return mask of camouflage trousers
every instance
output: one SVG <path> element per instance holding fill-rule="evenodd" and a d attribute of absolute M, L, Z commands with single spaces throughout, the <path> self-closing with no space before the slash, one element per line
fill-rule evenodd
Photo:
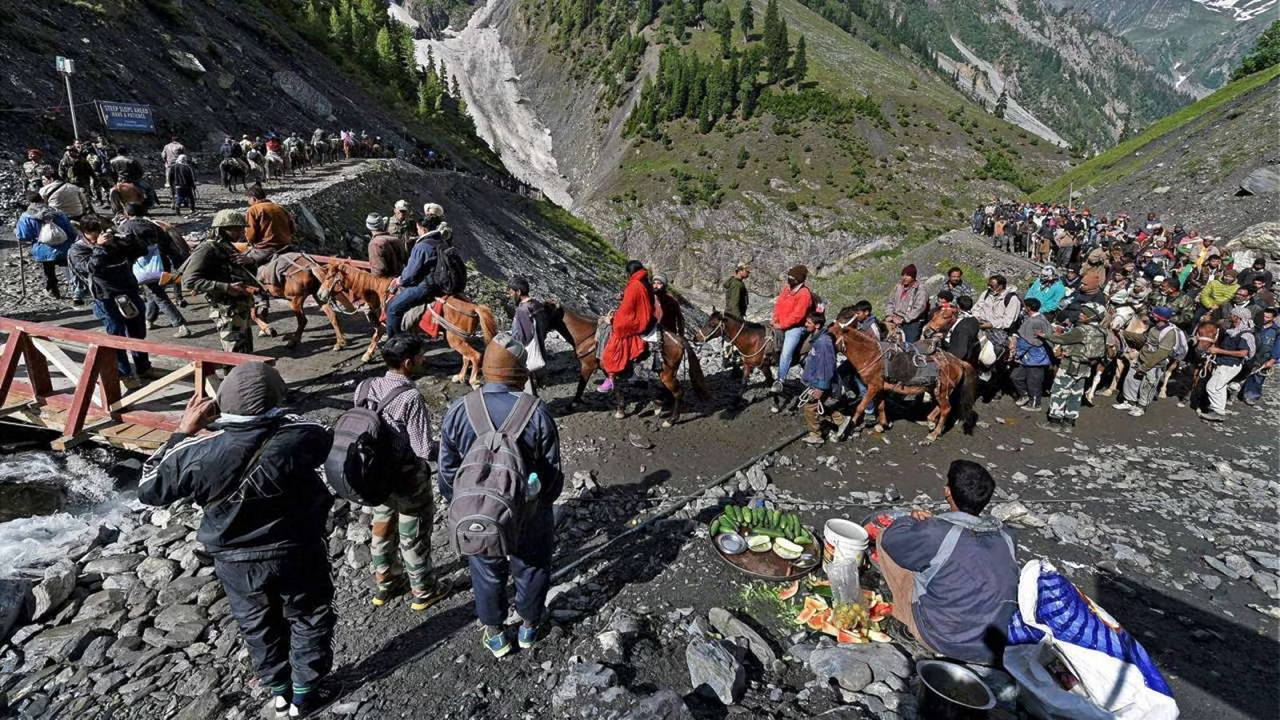
<path fill-rule="evenodd" d="M 1050 392 L 1048 414 L 1049 418 L 1060 418 L 1074 420 L 1078 418 L 1085 388 L 1089 376 L 1087 367 L 1082 374 L 1072 374 L 1060 369 L 1055 375 Z"/>
<path fill-rule="evenodd" d="M 433 582 L 430 548 L 434 503 L 429 475 L 418 470 L 419 475 L 409 494 L 393 493 L 384 504 L 373 509 L 371 549 L 373 576 L 380 590 L 392 589 L 407 573 L 411 590 L 417 593 L 424 593 L 432 589 Z"/>
<path fill-rule="evenodd" d="M 224 351 L 242 353 L 253 353 L 253 341 L 250 300 L 230 304 L 210 303 L 210 316 Z"/>

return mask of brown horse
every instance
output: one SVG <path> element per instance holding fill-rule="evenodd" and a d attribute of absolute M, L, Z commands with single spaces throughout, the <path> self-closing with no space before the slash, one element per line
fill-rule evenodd
<path fill-rule="evenodd" d="M 1150 329 L 1146 317 L 1140 313 L 1129 320 L 1122 333 L 1110 328 L 1110 314 L 1103 326 L 1107 328 L 1108 342 L 1109 349 L 1113 347 L 1117 349 L 1114 358 L 1105 357 L 1097 363 L 1094 376 L 1084 398 L 1092 405 L 1099 384 L 1106 369 L 1114 366 L 1111 383 L 1099 393 L 1104 396 L 1111 396 L 1118 390 L 1121 380 L 1137 359 L 1140 348 L 1131 347 L 1124 339 L 1123 332 L 1144 335 Z M 1204 336 L 1211 345 L 1217 338 L 1217 326 L 1212 323 L 1202 323 L 1196 330 L 1196 342 L 1192 344 L 1191 350 L 1193 356 L 1205 347 L 1198 338 Z M 1170 379 L 1180 370 L 1187 358 L 1171 358 L 1157 394 L 1158 399 L 1167 398 Z"/>
<path fill-rule="evenodd" d="M 285 344 L 290 349 L 297 347 L 307 323 L 303 308 L 306 298 L 314 298 L 335 332 L 335 341 L 332 350 L 341 350 L 347 343 L 334 309 L 321 292 L 324 265 L 307 255 L 301 254 L 285 272 L 282 284 L 266 282 L 259 276 L 260 285 L 272 297 L 284 298 L 288 301 L 296 320 L 296 328 Z M 259 335 L 264 337 L 277 335 L 275 329 L 258 317 L 256 303 L 250 317 L 259 329 Z M 339 296 L 335 298 L 346 312 L 355 312 L 347 298 Z"/>
<path fill-rule="evenodd" d="M 659 375 L 661 383 L 672 399 L 670 417 L 662 422 L 662 427 L 670 427 L 678 422 L 684 394 L 678 375 L 679 366 L 687 357 L 690 380 L 696 394 L 705 400 L 710 394 L 697 355 L 684 338 L 667 328 L 663 328 L 661 334 L 662 368 Z M 599 366 L 596 331 L 599 323 L 598 318 L 580 314 L 556 306 L 551 315 L 550 330 L 557 332 L 574 346 L 580 365 L 579 382 L 571 405 L 580 401 L 584 390 L 591 376 Z M 613 391 L 616 407 L 615 418 L 624 419 L 626 401 L 621 380 L 616 380 Z M 662 413 L 660 407 L 654 414 Z"/>
<path fill-rule="evenodd" d="M 961 391 L 959 407 L 964 433 L 971 434 L 976 421 L 973 409 L 977 387 L 976 372 L 969 364 L 945 352 L 937 351 L 930 356 L 938 365 L 938 379 L 936 387 L 908 386 L 885 382 L 885 353 L 875 338 L 852 327 L 853 308 L 847 307 L 841 311 L 833 328 L 839 347 L 855 368 L 867 388 L 854 414 L 857 423 L 863 421 L 865 411 L 881 392 L 888 391 L 907 396 L 932 392 L 938 404 L 928 417 L 930 433 L 923 442 L 927 444 L 936 440 L 945 428 L 952 409 L 952 395 L 958 387 Z M 882 432 L 889 427 L 884 403 L 879 403 L 877 432 Z"/>
<path fill-rule="evenodd" d="M 706 343 L 718 337 L 723 338 L 737 349 L 742 359 L 743 373 L 739 393 L 743 393 L 747 389 L 752 371 L 758 368 L 762 373 L 768 386 L 773 384 L 773 366 L 778 354 L 775 345 L 773 332 L 765 326 L 730 317 L 713 308 L 707 320 L 697 332 L 697 342 Z"/>
<path fill-rule="evenodd" d="M 445 330 L 446 343 L 462 357 L 462 368 L 451 380 L 458 383 L 465 382 L 470 371 L 470 385 L 478 386 L 482 352 L 475 349 L 469 341 L 479 333 L 487 344 L 497 333 L 497 326 L 491 310 L 486 306 L 473 303 L 461 296 L 446 296 L 438 321 Z M 382 312 L 391 296 L 390 289 L 392 278 L 380 278 L 349 263 L 338 261 L 322 269 L 322 292 L 324 296 L 347 297 L 351 302 L 364 302 L 366 316 L 374 327 L 374 333 L 362 358 L 364 362 L 370 362 L 375 354 L 378 343 L 385 331 Z M 426 312 L 436 312 L 429 305 Z"/>
<path fill-rule="evenodd" d="M 110 190 L 108 194 L 109 202 L 113 215 L 121 215 L 127 205 L 134 204 L 148 205 L 148 195 L 139 187 L 133 183 L 122 181 L 116 183 Z"/>

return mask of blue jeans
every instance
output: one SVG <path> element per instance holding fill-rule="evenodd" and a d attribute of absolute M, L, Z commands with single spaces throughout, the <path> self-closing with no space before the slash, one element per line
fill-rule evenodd
<path fill-rule="evenodd" d="M 127 319 L 122 315 L 114 299 L 95 300 L 93 304 L 93 314 L 102 321 L 108 335 L 143 340 L 146 336 L 146 326 L 143 301 L 136 292 L 127 296 L 133 303 L 138 312 L 133 318 Z M 117 371 L 122 378 L 133 374 L 128 357 L 124 351 L 116 350 Z M 148 354 L 140 352 L 130 352 L 137 373 L 146 373 L 151 367 Z"/>
<path fill-rule="evenodd" d="M 906 342 L 911 343 L 917 342 L 920 339 L 925 322 L 923 318 L 903 324 L 901 327 Z"/>
<path fill-rule="evenodd" d="M 863 413 L 869 418 L 875 416 L 879 405 L 882 400 L 878 398 L 873 402 L 868 404 Z M 867 394 L 867 386 L 860 376 L 855 378 L 855 380 L 859 393 L 859 401 Z"/>
<path fill-rule="evenodd" d="M 784 332 L 784 339 L 779 360 L 779 370 L 777 379 L 780 383 L 785 381 L 793 363 L 796 352 L 802 342 L 806 332 L 803 326 L 789 329 Z"/>
<path fill-rule="evenodd" d="M 180 327 L 185 325 L 185 319 L 168 295 L 166 289 L 158 283 L 142 285 L 146 296 L 145 318 L 149 323 L 157 320 L 162 311 L 168 319 L 172 327 Z"/>
<path fill-rule="evenodd" d="M 554 516 L 550 505 L 540 505 L 534 516 L 524 524 L 516 552 L 507 558 L 468 557 L 477 615 L 481 624 L 491 627 L 503 627 L 508 614 L 507 582 L 509 574 L 514 576 L 516 594 L 515 608 L 526 625 L 535 626 L 540 622 L 545 610 L 546 596 L 550 588 L 551 562 L 554 549 Z"/>
<path fill-rule="evenodd" d="M 386 310 L 386 337 L 393 337 L 401 331 L 401 318 L 411 308 L 429 302 L 433 296 L 431 289 L 424 285 L 401 288 L 392 299 L 388 302 Z"/>
<path fill-rule="evenodd" d="M 1244 381 L 1242 389 L 1241 396 L 1244 400 L 1255 401 L 1259 400 L 1262 396 L 1262 390 L 1266 377 L 1264 374 L 1258 373 L 1249 375 Z"/>

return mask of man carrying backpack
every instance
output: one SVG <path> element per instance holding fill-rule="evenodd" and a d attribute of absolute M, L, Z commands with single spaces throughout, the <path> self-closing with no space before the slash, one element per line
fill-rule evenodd
<path fill-rule="evenodd" d="M 1145 408 L 1152 402 L 1171 359 L 1181 360 L 1187 353 L 1187 340 L 1181 329 L 1171 323 L 1173 312 L 1170 308 L 1161 306 L 1154 309 L 1148 314 L 1153 326 L 1143 335 L 1124 331 L 1124 340 L 1134 346 L 1141 346 L 1137 362 L 1132 366 L 1124 381 L 1121 401 L 1113 406 L 1117 410 L 1128 411 L 1131 416 L 1139 417 L 1145 414 Z"/>
<path fill-rule="evenodd" d="M 15 224 L 15 234 L 19 243 L 31 244 L 31 258 L 40 265 L 44 275 L 46 295 L 54 299 L 61 299 L 56 267 L 64 267 L 67 284 L 74 290 L 74 304 L 78 306 L 84 303 L 84 288 L 68 266 L 67 255 L 78 234 L 66 215 L 51 208 L 38 192 L 32 191 L 24 196 L 28 206 Z"/>
<path fill-rule="evenodd" d="M 1093 364 L 1104 356 L 1106 351 L 1106 332 L 1096 324 L 1103 318 L 1105 312 L 1101 306 L 1091 303 L 1081 306 L 1074 325 L 1069 331 L 1060 334 L 1044 333 L 1040 337 L 1062 359 L 1051 386 L 1047 420 L 1049 424 L 1074 427 L 1078 419 L 1086 382 L 1093 370 Z"/>
<path fill-rule="evenodd" d="M 392 288 L 400 288 L 386 306 L 386 331 L 389 338 L 401 332 L 401 318 L 412 308 L 429 303 L 439 295 L 461 292 L 459 288 L 446 288 L 441 283 L 454 284 L 449 278 L 441 278 L 445 274 L 452 274 L 453 268 L 438 268 L 453 231 L 443 219 L 444 212 L 440 204 L 426 203 L 423 216 L 416 221 L 419 237 L 410 252 L 408 261 L 399 277 L 393 281 Z"/>
<path fill-rule="evenodd" d="M 385 452 L 379 453 L 380 466 L 396 479 L 390 494 L 383 503 L 373 508 L 371 551 L 373 574 L 377 586 L 371 603 L 378 608 L 404 591 L 406 571 L 411 595 L 411 611 L 423 611 L 445 597 L 449 589 L 437 581 L 432 572 L 430 541 L 434 507 L 428 462 L 434 446 L 431 436 L 428 408 L 414 381 L 425 374 L 425 341 L 421 336 L 403 334 L 388 341 L 382 351 L 388 372 L 383 377 L 364 380 L 354 393 L 356 407 L 374 407 L 387 434 Z"/>
<path fill-rule="evenodd" d="M 508 613 L 506 590 L 508 573 L 515 575 L 516 607 L 522 621 L 516 637 L 520 648 L 532 648 L 543 613 L 550 582 L 555 523 L 552 507 L 564 487 L 557 428 L 544 402 L 520 391 L 528 379 L 524 348 L 505 332 L 492 339 L 485 351 L 482 369 L 487 382 L 481 389 L 454 403 L 444 418 L 441 432 L 438 485 L 443 496 L 450 502 L 449 529 L 460 555 L 468 558 L 484 646 L 497 658 L 508 654 L 512 647 L 503 625 Z M 495 462 L 500 455 L 512 459 L 506 462 Z"/>

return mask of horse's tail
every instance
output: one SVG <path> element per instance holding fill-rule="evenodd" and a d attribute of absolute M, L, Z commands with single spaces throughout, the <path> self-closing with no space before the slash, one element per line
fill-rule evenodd
<path fill-rule="evenodd" d="M 496 335 L 498 331 L 496 321 L 490 309 L 486 306 L 478 304 L 476 306 L 476 312 L 480 320 L 481 328 L 486 346 Z"/>
<path fill-rule="evenodd" d="M 967 435 L 971 435 L 977 423 L 977 414 L 974 408 L 976 400 L 977 388 L 977 372 L 969 362 L 960 361 L 962 371 L 961 392 L 959 408 L 963 432 Z"/>
<path fill-rule="evenodd" d="M 710 390 L 701 366 L 700 360 L 694 347 L 686 339 L 681 338 L 688 364 L 689 377 L 695 392 L 702 400 L 710 397 Z"/>

